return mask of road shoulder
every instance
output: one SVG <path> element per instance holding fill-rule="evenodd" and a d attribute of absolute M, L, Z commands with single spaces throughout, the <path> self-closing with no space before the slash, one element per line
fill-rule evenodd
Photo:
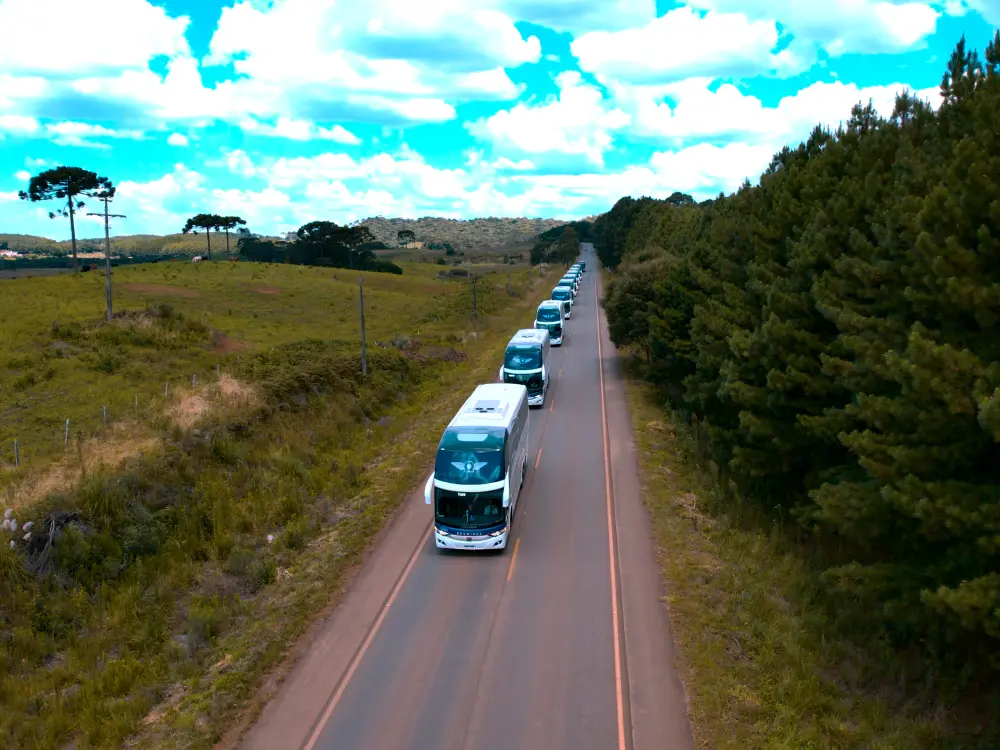
<path fill-rule="evenodd" d="M 662 577 L 658 568 L 653 526 L 643 501 L 636 447 L 621 361 L 608 335 L 607 323 L 601 310 L 600 330 L 603 361 L 619 564 L 632 736 L 632 750 L 686 750 L 693 747 L 686 697 L 675 663 L 675 652 Z"/>

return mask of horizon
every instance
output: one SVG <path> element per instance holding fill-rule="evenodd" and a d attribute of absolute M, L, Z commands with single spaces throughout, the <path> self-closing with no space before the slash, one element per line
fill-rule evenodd
<path fill-rule="evenodd" d="M 905 89 L 937 106 L 944 65 L 961 36 L 981 52 L 1000 18 L 983 0 L 886 3 L 873 0 L 834 0 L 836 9 L 734 0 L 623 0 L 611 14 L 587 2 L 485 0 L 472 9 L 414 8 L 389 0 L 335 14 L 333 0 L 282 0 L 273 3 L 116 0 L 119 25 L 131 28 L 126 42 L 112 25 L 69 0 L 1 0 L 0 22 L 0 228 L 63 242 L 70 237 L 68 221 L 47 218 L 55 203 L 27 204 L 16 197 L 32 175 L 59 164 L 81 167 L 110 178 L 118 188 L 114 211 L 129 217 L 111 224 L 116 236 L 175 234 L 197 212 L 240 214 L 253 232 L 276 236 L 316 219 L 346 224 L 374 215 L 472 220 L 487 213 L 570 221 L 607 211 L 620 198 L 688 193 L 699 201 L 734 192 L 745 179 L 753 184 L 782 145 L 796 146 L 818 124 L 834 129 L 849 117 L 851 105 L 871 99 L 879 113 L 888 116 L 897 93 Z M 100 218 L 79 216 L 80 235 L 103 234 Z M 89 40 L 86 49 L 66 44 L 76 35 Z M 318 33 L 301 34 L 303 22 Z"/>

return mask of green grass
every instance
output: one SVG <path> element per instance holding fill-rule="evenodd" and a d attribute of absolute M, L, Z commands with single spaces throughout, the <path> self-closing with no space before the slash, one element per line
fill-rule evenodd
<path fill-rule="evenodd" d="M 120 747 L 124 741 L 144 747 L 209 747 L 228 728 L 253 716 L 256 692 L 265 674 L 281 663 L 288 647 L 322 608 L 332 606 L 371 539 L 426 470 L 440 431 L 471 387 L 491 378 L 504 343 L 548 289 L 548 281 L 526 271 L 515 275 L 514 296 L 506 294 L 506 277 L 484 278 L 479 287 L 481 323 L 471 331 L 466 285 L 436 281 L 418 268 L 409 278 L 368 274 L 365 280 L 377 310 L 369 319 L 369 378 L 360 378 L 358 344 L 310 305 L 291 296 L 285 309 L 270 308 L 296 331 L 246 324 L 244 340 L 256 347 L 226 365 L 248 395 L 244 403 L 226 396 L 227 381 L 205 383 L 132 428 L 152 439 L 148 451 L 128 454 L 118 469 L 70 465 L 71 484 L 19 510 L 17 520 L 34 522 L 33 539 L 0 551 L 0 734 L 19 747 Z M 206 327 L 238 293 L 261 269 L 200 268 L 156 269 L 156 283 L 183 281 L 203 296 L 174 298 L 175 312 L 139 315 L 144 322 L 123 338 L 120 327 L 96 324 L 91 303 L 76 299 L 76 318 L 63 314 L 82 353 L 93 349 L 93 342 L 130 351 L 140 344 L 170 358 L 199 347 L 204 332 L 197 305 L 205 305 Z M 352 289 L 356 274 L 276 267 L 263 279 L 269 285 L 321 298 L 328 287 Z M 162 410 L 199 401 L 212 405 L 192 430 L 166 418 Z M 259 302 L 250 296 L 241 313 L 243 321 Z M 70 309 L 74 287 L 67 286 L 60 299 Z M 47 545 L 51 524 L 58 522 L 54 546 Z M 51 298 L 25 297 L 25 308 Z M 373 344 L 381 337 L 395 341 L 384 348 Z M 223 356 L 208 349 L 196 357 Z"/>
<path fill-rule="evenodd" d="M 103 275 L 89 274 L 5 281 L 0 299 L 0 319 L 4 319 L 4 336 L 0 338 L 0 487 L 4 486 L 2 467 L 13 462 L 13 440 L 18 438 L 25 467 L 37 468 L 63 451 L 65 420 L 71 419 L 71 433 L 94 434 L 103 424 L 102 406 L 107 406 L 111 420 L 135 417 L 135 397 L 139 397 L 140 417 L 158 413 L 165 384 L 174 387 L 213 376 L 217 364 L 230 369 L 244 348 L 259 349 L 305 338 L 359 339 L 358 272 L 290 266 L 241 263 L 161 263 L 115 269 L 115 310 L 142 310 L 151 305 L 167 304 L 182 312 L 191 330 L 184 341 L 172 346 L 143 320 L 118 320 L 111 326 L 100 323 L 104 310 Z M 438 270 L 427 264 L 412 264 L 403 276 L 366 273 L 365 290 L 368 341 L 373 342 L 401 335 L 435 336 L 454 328 L 456 314 L 467 307 L 471 313 L 471 296 L 468 287 L 435 279 Z"/>
<path fill-rule="evenodd" d="M 639 453 L 644 502 L 653 520 L 681 673 L 688 694 L 696 745 L 701 748 L 875 749 L 994 748 L 1000 746 L 997 686 L 973 685 L 953 676 L 944 679 L 925 663 L 897 653 L 874 634 L 841 622 L 827 603 L 801 551 L 774 524 L 737 499 L 720 500 L 712 475 L 701 463 L 691 431 L 661 406 L 652 387 L 630 372 L 628 397 Z"/>

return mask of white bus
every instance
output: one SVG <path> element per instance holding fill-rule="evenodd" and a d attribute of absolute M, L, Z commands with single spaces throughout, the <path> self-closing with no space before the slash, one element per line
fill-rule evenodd
<path fill-rule="evenodd" d="M 500 369 L 500 380 L 505 383 L 518 383 L 527 387 L 529 406 L 544 406 L 549 380 L 547 364 L 550 352 L 550 338 L 548 330 L 530 329 L 522 329 L 517 332 L 508 343 L 504 355 L 504 361 Z"/>
<path fill-rule="evenodd" d="M 578 275 L 571 272 L 569 272 L 563 276 L 559 283 L 561 285 L 568 285 L 572 286 L 575 295 L 579 291 L 580 281 Z"/>
<path fill-rule="evenodd" d="M 560 346 L 563 342 L 566 334 L 564 325 L 566 309 L 564 301 L 548 300 L 543 302 L 537 307 L 534 325 L 535 329 L 544 329 L 549 331 L 550 341 L 551 346 Z"/>
<path fill-rule="evenodd" d="M 469 550 L 492 550 L 505 548 L 528 464 L 529 412 L 525 385 L 494 383 L 479 385 L 446 428 L 439 443 L 434 471 L 425 485 L 424 497 L 426 505 L 433 505 L 436 547 Z"/>
<path fill-rule="evenodd" d="M 571 287 L 567 286 L 557 285 L 550 294 L 550 299 L 558 301 L 562 301 L 566 303 L 566 319 L 571 319 L 574 295 Z"/>

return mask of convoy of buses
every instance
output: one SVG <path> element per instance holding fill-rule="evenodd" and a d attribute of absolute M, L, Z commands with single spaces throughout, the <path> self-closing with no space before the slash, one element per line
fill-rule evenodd
<path fill-rule="evenodd" d="M 534 328 L 518 330 L 507 345 L 499 374 L 500 382 L 479 385 L 446 427 L 439 443 L 433 472 L 427 481 L 424 491 L 425 503 L 433 506 L 435 543 L 438 548 L 465 550 L 501 550 L 506 547 L 514 514 L 528 466 L 529 407 L 544 405 L 550 382 L 550 346 L 561 346 L 567 339 L 566 326 L 586 268 L 584 260 L 572 266 L 553 289 L 549 299 L 539 305 L 535 315 Z"/>

